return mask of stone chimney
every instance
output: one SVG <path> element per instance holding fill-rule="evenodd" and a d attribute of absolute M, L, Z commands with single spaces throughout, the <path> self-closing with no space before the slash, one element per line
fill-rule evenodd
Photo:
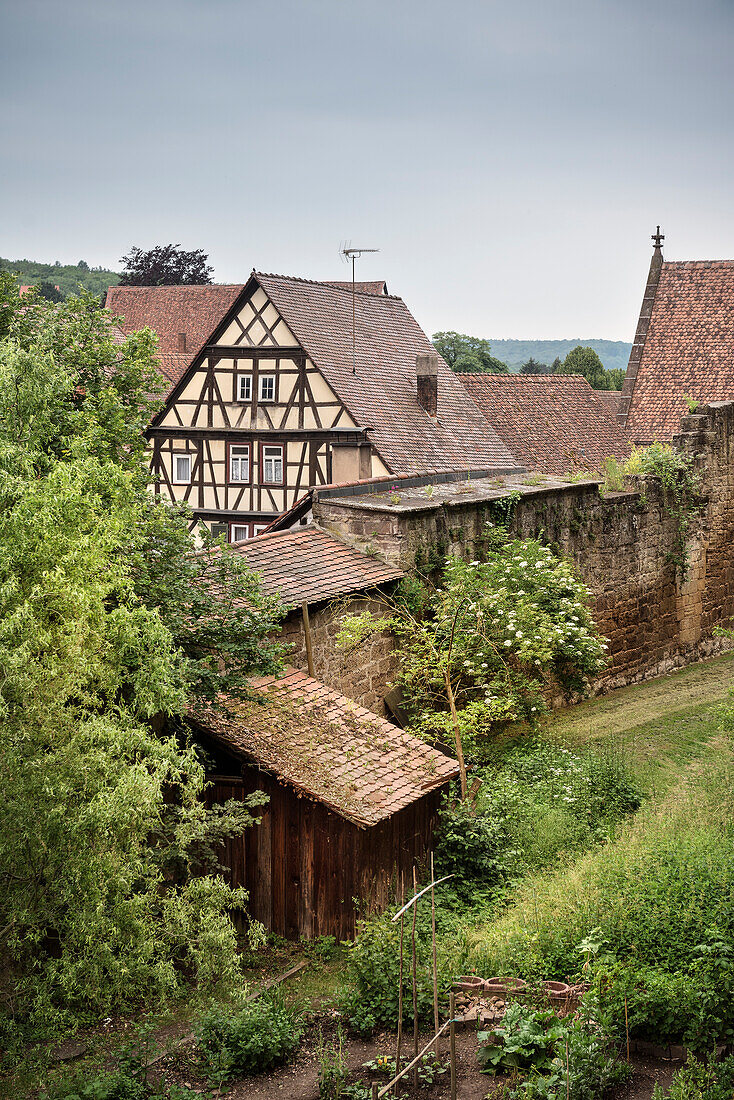
<path fill-rule="evenodd" d="M 177 342 L 178 352 L 182 353 L 186 352 L 186 332 L 182 333 L 178 333 Z"/>
<path fill-rule="evenodd" d="M 421 353 L 416 356 L 417 390 L 417 398 L 419 403 L 434 420 L 437 415 L 437 369 L 438 355 L 435 351 L 428 353 Z"/>

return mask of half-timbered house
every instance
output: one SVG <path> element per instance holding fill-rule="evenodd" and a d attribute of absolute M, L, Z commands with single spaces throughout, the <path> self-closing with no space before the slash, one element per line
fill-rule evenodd
<path fill-rule="evenodd" d="M 344 285 L 253 272 L 247 283 L 239 286 L 111 287 L 106 302 L 126 333 L 147 325 L 159 334 L 159 364 L 168 386 L 164 405 L 149 427 L 155 490 L 191 505 L 195 519 L 235 542 L 257 534 L 312 486 L 384 475 L 449 469 L 494 468 L 507 471 L 516 465 L 512 455 L 434 348 L 401 299 L 387 294 L 384 283 Z"/>

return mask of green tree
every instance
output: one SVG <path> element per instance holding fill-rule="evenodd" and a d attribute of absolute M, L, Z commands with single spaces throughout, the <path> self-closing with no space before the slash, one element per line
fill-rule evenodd
<path fill-rule="evenodd" d="M 508 366 L 491 355 L 491 349 L 489 341 L 451 331 L 435 333 L 432 338 L 433 345 L 452 370 L 458 373 L 508 373 Z"/>
<path fill-rule="evenodd" d="M 569 352 L 561 366 L 555 372 L 559 374 L 578 374 L 583 376 L 594 389 L 608 389 L 607 373 L 597 353 L 589 346 L 578 345 Z"/>
<path fill-rule="evenodd" d="M 538 375 L 550 373 L 550 369 L 546 363 L 537 362 L 532 356 L 521 366 L 519 374 Z"/>
<path fill-rule="evenodd" d="M 621 391 L 623 387 L 626 374 L 626 370 L 621 368 L 606 369 L 606 380 L 608 384 L 605 388 L 609 390 Z"/>
<path fill-rule="evenodd" d="M 64 296 L 58 286 L 53 283 L 49 280 L 42 280 L 37 285 L 38 293 L 44 298 L 51 302 L 58 302 L 62 301 Z"/>
<path fill-rule="evenodd" d="M 207 265 L 208 256 L 201 250 L 188 251 L 181 249 L 179 245 L 168 244 L 164 246 L 156 246 L 148 250 L 143 250 L 135 246 L 119 261 L 125 266 L 120 279 L 120 285 L 139 286 L 210 284 L 213 269 Z"/>
<path fill-rule="evenodd" d="M 279 668 L 282 648 L 266 640 L 279 616 L 277 603 L 263 596 L 254 579 L 223 545 L 196 552 L 184 510 L 170 507 L 150 495 L 141 425 L 155 399 L 154 341 L 149 333 L 136 334 L 121 345 L 113 341 L 113 320 L 89 294 L 54 306 L 37 296 L 18 300 L 11 285 L 1 284 L 0 315 L 10 318 L 0 348 L 0 780 L 0 957 L 8 977 L 0 1020 L 1 1045 L 10 1046 L 21 1024 L 41 1029 L 163 998 L 181 988 L 188 974 L 201 983 L 240 980 L 231 911 L 244 907 L 245 894 L 225 886 L 212 855 L 218 842 L 254 821 L 260 797 L 211 813 L 202 804 L 204 769 L 183 720 L 190 706 L 248 692 L 247 676 Z"/>

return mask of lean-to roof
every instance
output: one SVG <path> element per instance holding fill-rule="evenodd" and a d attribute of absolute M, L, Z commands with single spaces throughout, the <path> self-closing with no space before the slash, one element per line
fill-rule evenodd
<path fill-rule="evenodd" d="M 392 815 L 459 774 L 457 762 L 300 671 L 289 669 L 284 676 L 263 678 L 252 682 L 258 699 L 247 703 L 227 701 L 236 714 L 231 719 L 214 712 L 196 712 L 192 720 L 226 749 L 256 763 L 303 794 L 313 798 L 359 826 L 371 826 Z"/>

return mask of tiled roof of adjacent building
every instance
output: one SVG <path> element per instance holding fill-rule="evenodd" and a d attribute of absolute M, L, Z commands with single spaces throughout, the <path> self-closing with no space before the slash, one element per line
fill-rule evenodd
<path fill-rule="evenodd" d="M 401 299 L 387 294 L 384 282 L 357 284 L 355 296 L 350 283 L 322 282 L 262 273 L 253 273 L 299 342 L 361 428 L 371 428 L 370 438 L 391 472 L 402 473 L 451 468 L 515 467 L 515 461 L 442 358 L 438 364 L 438 416 L 433 420 L 417 401 L 416 354 L 436 351 Z M 121 325 L 125 334 L 147 325 L 159 334 L 160 366 L 172 390 L 244 290 L 244 285 L 167 287 L 111 287 L 107 293 L 107 308 L 123 318 Z M 352 336 L 353 297 L 356 301 L 356 368 L 353 372 Z M 180 349 L 179 336 L 186 337 L 186 351 Z"/>
<path fill-rule="evenodd" d="M 619 410 L 620 405 L 621 391 L 615 390 L 610 391 L 598 390 L 594 390 L 595 395 L 602 404 L 610 417 L 615 418 Z"/>
<path fill-rule="evenodd" d="M 520 462 L 529 468 L 557 474 L 578 470 L 598 471 L 606 458 L 628 456 L 631 448 L 625 434 L 607 412 L 589 383 L 581 375 L 516 375 L 460 374 L 460 378 L 491 425 Z"/>
<path fill-rule="evenodd" d="M 388 293 L 387 284 L 383 279 L 376 281 L 355 281 L 354 286 L 356 291 L 359 292 L 381 295 L 385 295 Z M 351 281 L 331 281 L 330 285 L 344 289 L 351 290 L 353 285 Z"/>
<path fill-rule="evenodd" d="M 416 354 L 436 351 L 400 297 L 359 292 L 356 313 L 356 367 L 353 371 L 352 334 L 352 292 L 336 285 L 256 272 L 257 279 L 310 358 L 362 428 L 371 427 L 370 438 L 390 470 L 395 473 L 451 468 L 481 468 L 491 466 L 511 468 L 517 463 L 474 404 L 455 375 L 440 357 L 438 363 L 438 414 L 435 422 L 417 401 Z"/>
<path fill-rule="evenodd" d="M 194 713 L 193 720 L 226 748 L 253 760 L 282 780 L 360 826 L 371 826 L 392 815 L 459 774 L 457 762 L 300 671 L 289 669 L 282 677 L 267 677 L 252 682 L 258 698 L 249 703 L 226 701 L 234 717 L 208 711 Z"/>
<path fill-rule="evenodd" d="M 328 599 L 351 592 L 358 592 L 401 578 L 404 573 L 378 559 L 347 546 L 315 525 L 271 534 L 263 534 L 253 539 L 234 544 L 229 548 L 245 557 L 251 569 L 261 575 L 263 588 L 269 594 L 279 594 L 284 605 L 289 608 Z"/>
<path fill-rule="evenodd" d="M 159 343 L 159 361 L 162 371 L 172 387 L 180 378 L 244 288 L 240 285 L 196 285 L 144 287 L 140 286 L 115 286 L 108 289 L 105 306 L 117 317 L 121 318 L 121 327 L 125 335 L 147 326 L 157 332 Z M 185 348 L 180 348 L 179 337 L 185 336 Z"/>
<path fill-rule="evenodd" d="M 689 410 L 686 398 L 704 403 L 734 399 L 734 261 L 663 261 L 634 385 L 626 425 L 627 432 L 634 441 L 670 440 L 680 427 L 680 420 Z"/>

